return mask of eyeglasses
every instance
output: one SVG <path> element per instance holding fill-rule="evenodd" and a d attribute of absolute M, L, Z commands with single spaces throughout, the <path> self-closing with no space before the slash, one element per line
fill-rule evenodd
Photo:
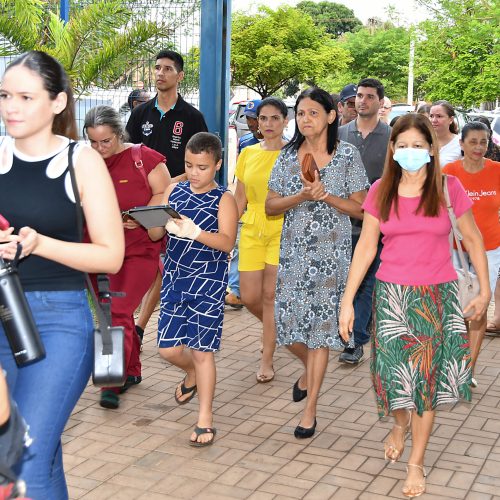
<path fill-rule="evenodd" d="M 115 138 L 117 134 L 113 134 L 113 136 L 109 138 L 100 141 L 96 141 L 91 139 L 89 139 L 91 146 L 91 147 L 96 148 L 100 146 L 105 147 L 109 147 Z"/>
<path fill-rule="evenodd" d="M 344 102 L 343 105 L 348 107 L 349 108 L 355 108 L 355 102 L 347 101 L 348 102 Z"/>
<path fill-rule="evenodd" d="M 382 106 L 382 108 L 388 110 L 392 109 L 392 106 Z"/>

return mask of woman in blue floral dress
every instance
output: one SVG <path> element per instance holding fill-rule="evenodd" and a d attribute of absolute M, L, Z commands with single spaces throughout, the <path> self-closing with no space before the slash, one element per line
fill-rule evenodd
<path fill-rule="evenodd" d="M 317 400 L 328 361 L 329 348 L 343 349 L 344 345 L 338 336 L 337 313 L 347 276 L 351 255 L 351 225 L 349 217 L 362 218 L 361 205 L 369 185 L 359 153 L 355 147 L 337 139 L 338 118 L 331 96 L 321 88 L 309 88 L 298 97 L 295 108 L 297 128 L 294 137 L 278 158 L 271 174 L 266 209 L 268 215 L 285 214 L 282 234 L 276 293 L 275 309 L 278 345 L 284 345 L 304 363 L 304 373 L 293 387 L 293 400 L 299 401 L 307 397 L 305 409 L 295 433 L 296 438 L 309 438 L 315 433 Z M 301 164 L 307 153 L 312 154 L 319 169 L 313 182 L 307 181 L 301 173 Z"/>

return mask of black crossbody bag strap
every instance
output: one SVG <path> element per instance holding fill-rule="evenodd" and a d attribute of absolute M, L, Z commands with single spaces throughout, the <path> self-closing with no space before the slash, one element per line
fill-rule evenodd
<path fill-rule="evenodd" d="M 111 325 L 111 308 L 109 286 L 109 280 L 106 275 L 101 274 L 97 276 L 99 294 L 100 298 L 106 300 L 106 302 L 100 302 L 96 295 L 90 279 L 88 273 L 84 273 L 86 281 L 87 287 L 91 295 L 98 321 L 102 338 L 103 347 L 102 354 L 107 355 L 113 354 L 113 346 L 111 334 L 109 330 Z M 77 225 L 80 242 L 83 240 L 83 224 L 84 216 L 77 184 L 73 161 L 73 152 L 77 143 L 72 141 L 68 147 L 68 164 L 75 201 Z"/>

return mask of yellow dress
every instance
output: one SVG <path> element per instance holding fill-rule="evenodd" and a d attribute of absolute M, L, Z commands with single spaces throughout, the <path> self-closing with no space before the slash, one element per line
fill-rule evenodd
<path fill-rule="evenodd" d="M 268 181 L 275 162 L 281 150 L 273 151 L 262 150 L 260 143 L 244 148 L 238 159 L 235 174 L 238 180 L 244 184 L 247 201 L 247 209 L 241 218 L 242 224 L 239 246 L 239 271 L 254 271 L 264 269 L 265 264 L 278 265 L 281 234 L 284 215 L 267 216 L 265 212 L 265 202 L 268 191 Z"/>

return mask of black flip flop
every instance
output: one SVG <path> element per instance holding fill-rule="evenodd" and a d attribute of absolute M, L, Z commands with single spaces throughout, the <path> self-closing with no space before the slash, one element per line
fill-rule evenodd
<path fill-rule="evenodd" d="M 216 433 L 216 429 L 212 427 L 205 428 L 201 428 L 197 426 L 195 426 L 194 431 L 196 435 L 196 439 L 195 441 L 189 440 L 189 444 L 194 447 L 203 447 L 208 446 L 213 444 Z M 212 437 L 209 441 L 205 442 L 201 442 L 197 441 L 198 437 L 204 434 L 212 434 Z"/>
<path fill-rule="evenodd" d="M 183 400 L 178 399 L 177 394 L 177 389 L 179 386 L 177 386 L 174 395 L 175 400 L 179 405 L 183 405 L 189 402 L 195 395 L 197 391 L 197 386 L 195 385 L 191 387 L 186 387 L 185 384 L 185 377 L 181 384 L 180 384 L 180 388 L 182 396 L 186 395 L 187 394 L 192 393 L 187 399 Z"/>

